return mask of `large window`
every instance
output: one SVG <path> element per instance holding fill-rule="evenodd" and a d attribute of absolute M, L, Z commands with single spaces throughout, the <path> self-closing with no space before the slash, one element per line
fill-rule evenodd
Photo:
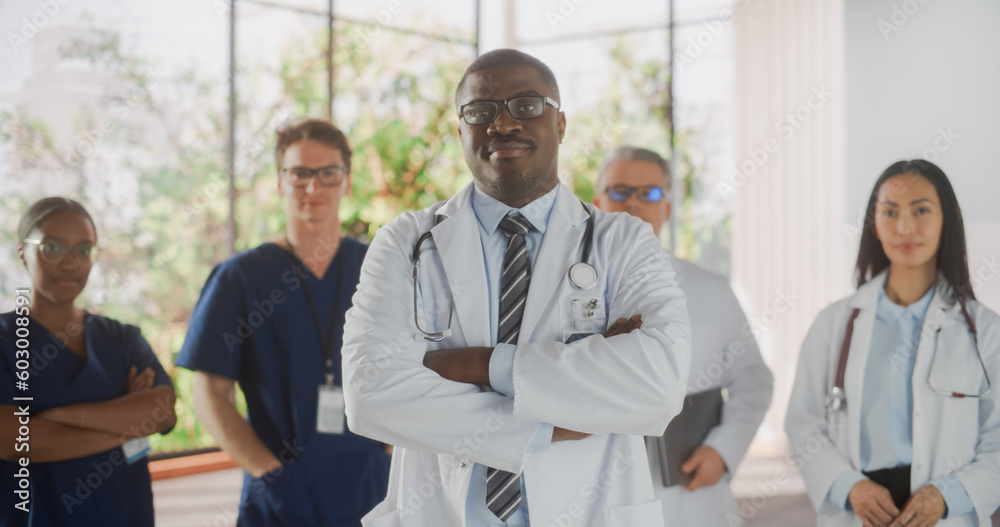
<path fill-rule="evenodd" d="M 191 410 L 191 375 L 171 366 L 201 288 L 212 267 L 235 251 L 251 248 L 284 229 L 284 220 L 274 188 L 273 131 L 292 117 L 328 115 L 347 132 L 354 150 L 353 195 L 342 206 L 342 219 L 351 235 L 366 239 L 400 212 L 429 205 L 454 193 L 471 179 L 457 138 L 453 91 L 462 72 L 477 52 L 512 44 L 550 64 L 560 83 L 569 125 L 560 156 L 561 179 L 589 201 L 597 167 L 608 149 L 630 143 L 670 155 L 670 115 L 674 119 L 675 217 L 671 242 L 678 252 L 725 273 L 729 268 L 728 216 L 732 205 L 714 186 L 730 156 L 730 28 L 723 16 L 724 2 L 716 6 L 677 1 L 675 6 L 674 105 L 670 107 L 670 3 L 649 1 L 626 10 L 596 2 L 542 2 L 474 3 L 455 0 L 371 2 L 336 0 L 331 69 L 327 54 L 330 44 L 328 2 L 321 0 L 240 1 L 235 12 L 235 115 L 233 163 L 229 168 L 229 3 L 222 0 L 187 0 L 160 6 L 104 0 L 63 6 L 43 24 L 34 4 L 3 4 L 4 28 L 25 40 L 0 50 L 0 149 L 6 162 L 0 164 L 0 312 L 12 309 L 14 287 L 24 286 L 28 278 L 16 256 L 16 223 L 28 204 L 46 195 L 63 195 L 81 200 L 94 215 L 103 252 L 79 305 L 140 327 L 177 384 L 179 422 L 170 436 L 153 439 L 158 450 L 188 449 L 212 444 Z M 230 171 L 235 207 L 230 209 Z M 687 49 L 689 38 L 702 49 Z"/>

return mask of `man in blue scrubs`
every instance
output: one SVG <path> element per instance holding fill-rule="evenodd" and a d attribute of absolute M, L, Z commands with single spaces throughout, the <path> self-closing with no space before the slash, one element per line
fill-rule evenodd
<path fill-rule="evenodd" d="M 342 235 L 338 211 L 341 199 L 349 192 L 351 151 L 345 135 L 328 121 L 315 119 L 300 122 L 277 132 L 276 163 L 279 173 L 277 189 L 283 199 L 287 225 L 283 235 L 221 263 L 212 271 L 193 313 L 185 342 L 176 364 L 195 371 L 194 400 L 196 413 L 217 442 L 245 471 L 238 526 L 359 526 L 361 517 L 385 495 L 390 457 L 381 443 L 352 434 L 344 425 L 341 370 L 341 347 L 345 312 L 350 306 L 367 246 Z M 234 382 L 238 382 L 247 400 L 247 421 L 238 413 L 234 401 Z"/>

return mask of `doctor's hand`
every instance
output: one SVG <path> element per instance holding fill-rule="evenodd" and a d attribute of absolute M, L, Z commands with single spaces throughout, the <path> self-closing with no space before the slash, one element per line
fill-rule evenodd
<path fill-rule="evenodd" d="M 863 521 L 864 527 L 886 527 L 899 516 L 900 512 L 894 503 L 888 489 L 869 479 L 864 479 L 855 484 L 850 491 L 848 499 L 855 514 Z"/>
<path fill-rule="evenodd" d="M 636 314 L 628 318 L 619 318 L 609 327 L 603 335 L 606 338 L 631 332 L 632 330 L 641 328 L 642 324 L 641 315 Z"/>
<path fill-rule="evenodd" d="M 279 475 L 278 470 L 283 469 L 284 465 L 273 455 L 269 457 L 265 456 L 253 461 L 253 466 L 246 470 L 252 477 L 257 479 L 266 478 L 269 482 Z"/>
<path fill-rule="evenodd" d="M 141 372 L 137 373 L 137 368 L 133 365 L 129 372 L 127 383 L 127 393 L 131 394 L 135 392 L 145 390 L 151 388 L 155 379 L 155 373 L 151 368 L 147 367 Z"/>
<path fill-rule="evenodd" d="M 463 348 L 433 350 L 426 353 L 423 360 L 423 365 L 439 374 L 443 378 L 457 382 L 490 386 L 489 371 L 489 365 L 493 350 L 491 347 L 467 347 Z"/>
<path fill-rule="evenodd" d="M 933 485 L 925 485 L 912 495 L 906 503 L 902 511 L 896 519 L 889 527 L 918 527 L 931 526 L 937 524 L 943 516 L 946 509 L 946 503 L 940 491 Z"/>
<path fill-rule="evenodd" d="M 714 448 L 706 445 L 700 445 L 691 455 L 680 468 L 681 472 L 687 474 L 694 473 L 693 478 L 683 486 L 686 490 L 693 491 L 699 488 L 712 486 L 717 483 L 726 469 L 725 462 Z"/>
<path fill-rule="evenodd" d="M 587 438 L 592 436 L 593 434 L 579 432 L 554 426 L 552 434 L 551 442 L 565 441 L 570 440 L 578 440 Z"/>

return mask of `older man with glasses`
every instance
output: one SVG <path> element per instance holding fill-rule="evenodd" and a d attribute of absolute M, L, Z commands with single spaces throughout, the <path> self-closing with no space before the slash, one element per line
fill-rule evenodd
<path fill-rule="evenodd" d="M 315 119 L 298 122 L 278 132 L 276 149 L 277 189 L 283 200 L 286 222 L 284 233 L 215 267 L 193 312 L 185 342 L 176 364 L 195 371 L 193 399 L 197 415 L 218 443 L 246 471 L 238 521 L 239 526 L 358 526 L 361 517 L 379 501 L 386 491 L 389 457 L 381 443 L 352 434 L 345 426 L 340 355 L 344 318 L 354 292 L 367 246 L 342 234 L 338 213 L 341 200 L 350 190 L 351 151 L 345 135 L 329 121 Z M 246 399 L 248 421 L 238 413 L 234 401 L 234 384 L 238 381 Z"/>
<path fill-rule="evenodd" d="M 729 487 L 730 477 L 745 454 L 771 401 L 773 377 L 761 357 L 742 310 L 726 278 L 671 255 L 677 278 L 688 299 L 688 311 L 692 327 L 692 363 L 684 408 L 662 437 L 646 438 L 652 474 L 668 525 L 690 525 L 695 526 L 740 525 L 744 523 Z M 623 145 L 607 155 L 600 169 L 594 202 L 603 211 L 628 213 L 650 223 L 656 236 L 670 216 L 671 173 L 668 162 L 654 151 Z"/>

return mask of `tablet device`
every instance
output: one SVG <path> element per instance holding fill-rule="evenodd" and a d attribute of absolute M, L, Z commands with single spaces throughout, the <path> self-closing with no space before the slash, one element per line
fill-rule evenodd
<path fill-rule="evenodd" d="M 687 483 L 691 476 L 680 471 L 680 467 L 703 442 L 711 430 L 721 422 L 723 400 L 722 387 L 685 396 L 682 411 L 670 422 L 663 436 L 657 438 L 663 485 L 668 487 Z"/>

